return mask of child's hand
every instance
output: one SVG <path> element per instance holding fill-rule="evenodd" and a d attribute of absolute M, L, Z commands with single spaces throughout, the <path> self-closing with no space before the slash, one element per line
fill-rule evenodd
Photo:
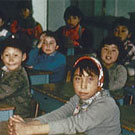
<path fill-rule="evenodd" d="M 40 41 L 37 46 L 38 49 L 39 47 L 39 50 L 42 46 L 44 42 L 45 41 L 41 40 Z"/>
<path fill-rule="evenodd" d="M 15 122 L 14 124 L 13 122 L 13 127 L 12 134 L 8 134 L 11 135 L 30 135 L 29 131 L 30 132 L 32 132 L 28 130 L 29 128 L 29 127 L 26 123 L 22 122 L 17 123 L 19 122 Z M 27 127 L 28 127 L 28 128 L 27 129 Z"/>
<path fill-rule="evenodd" d="M 14 135 L 14 125 L 17 121 L 19 123 L 23 122 L 24 124 L 24 120 L 18 115 L 15 115 L 11 117 L 10 118 L 8 121 L 8 131 L 9 135 Z"/>

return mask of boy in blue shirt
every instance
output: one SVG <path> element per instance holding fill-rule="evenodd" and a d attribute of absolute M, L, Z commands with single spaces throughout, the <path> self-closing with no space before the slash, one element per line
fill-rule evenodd
<path fill-rule="evenodd" d="M 57 51 L 57 50 L 59 47 L 58 43 L 57 38 L 54 32 L 50 31 L 45 31 L 41 34 L 40 39 L 40 40 L 36 48 L 32 49 L 29 54 L 29 58 L 27 62 L 26 63 L 29 68 L 38 69 L 36 70 L 41 70 L 52 71 L 53 73 L 54 74 L 50 75 L 50 83 L 54 83 L 62 81 L 65 77 L 66 58 L 63 54 L 62 54 Z"/>

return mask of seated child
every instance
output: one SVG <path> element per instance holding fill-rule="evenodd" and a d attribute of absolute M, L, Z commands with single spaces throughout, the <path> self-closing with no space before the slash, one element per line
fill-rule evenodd
<path fill-rule="evenodd" d="M 113 24 L 113 35 L 116 37 L 121 38 L 119 39 L 123 42 L 123 46 L 125 50 L 125 54 L 124 52 L 123 57 L 121 63 L 125 65 L 133 65 L 131 64 L 135 63 L 135 46 L 131 41 L 130 39 L 132 34 L 132 28 L 130 24 L 129 20 L 123 17 L 119 17 L 121 18 L 116 19 L 114 23 Z"/>
<path fill-rule="evenodd" d="M 57 38 L 55 33 L 51 31 L 45 31 L 41 34 L 40 39 L 40 40 L 36 48 L 35 48 L 30 51 L 28 61 L 27 60 L 26 64 L 29 68 L 38 69 L 36 70 L 41 70 L 52 71 L 53 73 L 54 74 L 50 75 L 50 83 L 54 83 L 59 82 L 64 80 L 65 76 L 66 61 L 66 57 L 64 55 L 57 51 L 57 50 L 59 47 Z"/>
<path fill-rule="evenodd" d="M 127 71 L 125 67 L 123 65 L 119 64 L 119 62 L 121 59 L 122 47 L 122 43 L 118 38 L 114 37 L 108 37 L 104 39 L 103 40 L 100 47 L 98 54 L 99 58 L 100 58 L 102 63 L 108 72 L 109 84 L 108 86 L 110 91 L 113 97 L 116 93 L 117 97 L 119 95 L 123 96 L 123 87 L 124 87 L 127 80 Z M 106 79 L 105 81 L 107 81 Z"/>
<path fill-rule="evenodd" d="M 109 94 L 108 92 L 109 91 L 102 88 L 103 84 L 103 79 L 104 77 L 102 67 L 98 60 L 93 57 L 85 56 L 83 56 L 78 59 L 75 63 L 73 69 L 73 83 L 74 89 L 76 94 L 64 105 L 60 108 L 50 113 L 43 115 L 32 120 L 33 121 L 26 122 L 19 116 L 14 115 L 14 116 L 9 119 L 8 127 L 10 135 L 14 134 L 14 132 L 15 132 L 20 135 L 43 134 L 73 134 L 85 132 L 86 135 L 120 135 L 121 130 L 120 125 L 120 114 L 119 109 L 114 100 Z"/>
<path fill-rule="evenodd" d="M 17 5 L 17 9 L 19 9 L 18 13 L 18 17 L 15 20 L 11 21 L 10 30 L 13 34 L 19 34 L 17 35 L 24 33 L 22 34 L 26 34 L 28 37 L 30 41 L 31 39 L 32 44 L 28 47 L 36 46 L 35 45 L 39 39 L 40 35 L 42 32 L 43 31 L 42 28 L 41 24 L 35 20 L 33 16 L 32 5 L 30 0 L 28 2 L 27 0 L 25 1 L 24 0 L 20 1 Z"/>
<path fill-rule="evenodd" d="M 6 17 L 4 13 L 1 11 L 0 12 L 0 41 L 2 41 L 8 38 L 11 34 L 9 30 L 8 31 L 8 27 L 6 23 L 8 23 L 6 21 Z"/>
<path fill-rule="evenodd" d="M 75 52 L 76 55 L 81 54 L 91 53 L 92 51 L 92 45 L 93 39 L 92 34 L 87 28 L 82 25 L 83 17 L 83 15 L 81 11 L 77 7 L 71 6 L 67 8 L 64 14 L 64 18 L 66 25 L 61 27 L 57 30 L 56 29 L 56 33 L 61 42 L 60 45 L 60 52 L 67 54 L 67 48 L 74 46 Z"/>
<path fill-rule="evenodd" d="M 0 81 L 0 102 L 2 102 L 10 105 L 15 106 L 15 114 L 21 115 L 23 117 L 28 117 L 30 116 L 31 102 L 31 96 L 30 91 L 29 80 L 26 72 L 24 68 L 23 66 L 22 68 L 22 63 L 26 58 L 25 48 L 24 47 L 25 41 L 24 41 L 20 39 L 16 39 L 12 34 L 12 37 L 10 37 L 1 43 L 1 58 L 3 62 L 4 66 L 1 68 L 0 73 L 1 78 Z"/>

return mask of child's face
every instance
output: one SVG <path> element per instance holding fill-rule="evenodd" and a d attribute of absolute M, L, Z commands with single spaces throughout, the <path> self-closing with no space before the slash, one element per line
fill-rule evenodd
<path fill-rule="evenodd" d="M 119 53 L 118 47 L 114 44 L 109 45 L 105 44 L 103 48 L 101 50 L 101 58 L 104 64 L 107 68 L 109 68 L 117 61 Z"/>
<path fill-rule="evenodd" d="M 89 75 L 85 70 L 83 70 L 83 74 L 81 76 L 80 73 L 80 68 L 76 69 L 76 70 L 74 74 L 73 80 L 73 84 L 75 92 L 80 98 L 84 100 L 88 99 L 93 96 L 95 95 L 96 92 L 97 94 L 98 88 L 98 76 L 93 73 L 91 74 L 93 75 Z"/>
<path fill-rule="evenodd" d="M 29 17 L 30 13 L 30 11 L 27 7 L 26 9 L 23 9 L 21 15 L 22 13 L 23 18 L 25 18 Z"/>
<path fill-rule="evenodd" d="M 66 22 L 70 29 L 71 28 L 75 28 L 80 22 L 80 18 L 77 16 L 69 16 L 69 17 L 66 21 Z"/>
<path fill-rule="evenodd" d="M 2 55 L 1 54 L 1 58 L 4 64 L 8 69 L 9 71 L 13 71 L 17 69 L 21 66 L 22 60 L 23 62 L 26 58 L 26 54 L 24 53 L 23 55 L 22 53 L 19 49 L 11 47 L 7 47 L 4 51 Z"/>
<path fill-rule="evenodd" d="M 59 46 L 56 44 L 56 40 L 52 37 L 45 36 L 44 39 L 42 46 L 42 50 L 45 54 L 49 55 L 53 53 L 57 50 Z"/>
<path fill-rule="evenodd" d="M 2 18 L 0 18 L 0 27 L 3 26 L 4 22 Z"/>
<path fill-rule="evenodd" d="M 122 40 L 120 41 L 123 41 L 130 37 L 131 35 L 129 32 L 128 28 L 125 26 L 119 25 L 121 26 L 117 26 L 114 30 L 114 36 L 118 37 Z"/>

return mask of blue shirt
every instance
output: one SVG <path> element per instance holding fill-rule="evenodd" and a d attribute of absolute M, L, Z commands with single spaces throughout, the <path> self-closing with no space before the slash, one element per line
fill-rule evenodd
<path fill-rule="evenodd" d="M 29 54 L 29 58 L 27 62 L 25 63 L 28 64 L 26 65 L 33 66 L 33 69 L 39 70 L 52 71 L 53 73 L 54 74 L 50 75 L 50 83 L 53 83 L 63 81 L 61 80 L 65 79 L 65 75 L 66 63 L 66 57 L 62 54 L 58 52 L 57 51 L 51 54 L 52 55 L 47 55 L 44 53 L 39 54 L 39 49 L 37 48 L 35 48 L 31 50 Z"/>

